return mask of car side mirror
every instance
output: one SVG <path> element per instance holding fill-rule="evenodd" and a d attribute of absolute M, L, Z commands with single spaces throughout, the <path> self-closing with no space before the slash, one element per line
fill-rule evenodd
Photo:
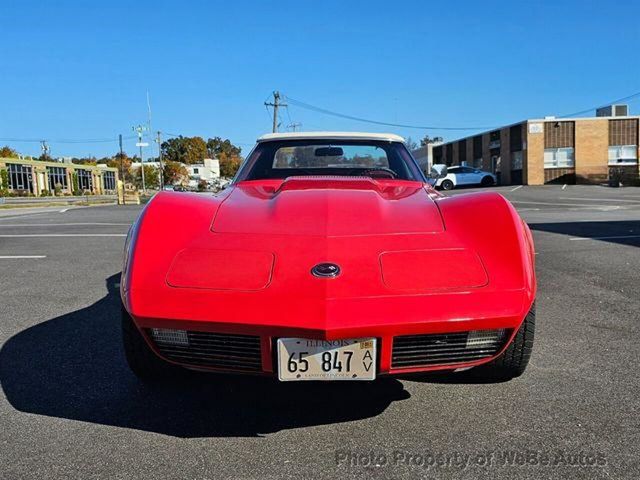
<path fill-rule="evenodd" d="M 443 178 L 447 176 L 448 173 L 447 166 L 443 164 L 435 164 L 433 165 L 432 166 L 430 176 L 435 179 Z"/>

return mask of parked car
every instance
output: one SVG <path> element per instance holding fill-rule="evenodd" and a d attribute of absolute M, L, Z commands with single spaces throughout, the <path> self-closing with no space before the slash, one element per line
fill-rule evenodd
<path fill-rule="evenodd" d="M 435 187 L 445 190 L 450 190 L 458 186 L 468 186 L 477 185 L 485 187 L 494 185 L 497 181 L 496 177 L 493 173 L 465 166 L 454 166 L 446 168 L 446 175 L 431 179 L 430 184 Z"/>
<path fill-rule="evenodd" d="M 529 228 L 506 198 L 494 192 L 445 197 L 431 188 L 399 136 L 388 134 L 295 132 L 262 136 L 229 187 L 211 196 L 162 191 L 153 197 L 131 228 L 126 240 L 121 285 L 123 343 L 129 366 L 142 380 L 164 378 L 180 368 L 272 376 L 282 381 L 329 380 L 373 380 L 380 376 L 442 370 L 477 369 L 480 378 L 512 378 L 523 373 L 531 355 L 534 333 L 536 284 L 533 241 Z"/>

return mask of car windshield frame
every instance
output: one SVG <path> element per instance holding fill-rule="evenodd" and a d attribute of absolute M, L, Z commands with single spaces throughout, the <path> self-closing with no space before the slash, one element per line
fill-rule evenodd
<path fill-rule="evenodd" d="M 263 141 L 257 143 L 245 160 L 238 171 L 233 183 L 249 180 L 268 180 L 283 179 L 293 176 L 343 176 L 347 178 L 362 175 L 368 168 L 374 170 L 381 167 L 370 166 L 337 167 L 281 168 L 274 168 L 274 158 L 277 151 L 286 147 L 303 147 L 307 146 L 322 147 L 354 147 L 358 146 L 383 148 L 391 169 L 398 175 L 394 180 L 405 180 L 426 183 L 426 178 L 417 163 L 404 144 L 396 141 L 356 139 L 343 138 L 339 139 L 311 138 L 309 139 L 287 139 Z M 359 175 L 348 175 L 347 171 L 362 170 Z M 388 179 L 376 175 L 373 179 Z M 292 172 L 287 174 L 288 169 Z"/>

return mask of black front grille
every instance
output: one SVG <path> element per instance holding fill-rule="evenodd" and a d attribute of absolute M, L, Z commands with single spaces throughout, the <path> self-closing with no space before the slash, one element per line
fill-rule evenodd
<path fill-rule="evenodd" d="M 444 334 L 412 335 L 393 337 L 392 368 L 405 368 L 412 367 L 445 365 L 470 362 L 494 356 L 503 347 L 507 337 L 507 330 L 478 330 L 474 331 Z"/>
<path fill-rule="evenodd" d="M 149 335 L 162 355 L 168 359 L 182 364 L 231 370 L 246 371 L 262 371 L 260 336 L 226 334 L 192 331 L 186 331 L 163 329 L 149 329 Z"/>

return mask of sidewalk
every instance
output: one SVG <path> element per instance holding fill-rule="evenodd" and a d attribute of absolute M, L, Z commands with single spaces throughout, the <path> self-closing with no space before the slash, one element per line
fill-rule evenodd
<path fill-rule="evenodd" d="M 4 208 L 0 208 L 0 219 L 5 218 L 17 217 L 24 216 L 57 212 L 62 213 L 68 210 L 73 210 L 82 208 L 115 205 L 115 203 L 99 203 L 101 204 L 87 205 L 65 205 L 42 207 L 26 207 Z"/>

